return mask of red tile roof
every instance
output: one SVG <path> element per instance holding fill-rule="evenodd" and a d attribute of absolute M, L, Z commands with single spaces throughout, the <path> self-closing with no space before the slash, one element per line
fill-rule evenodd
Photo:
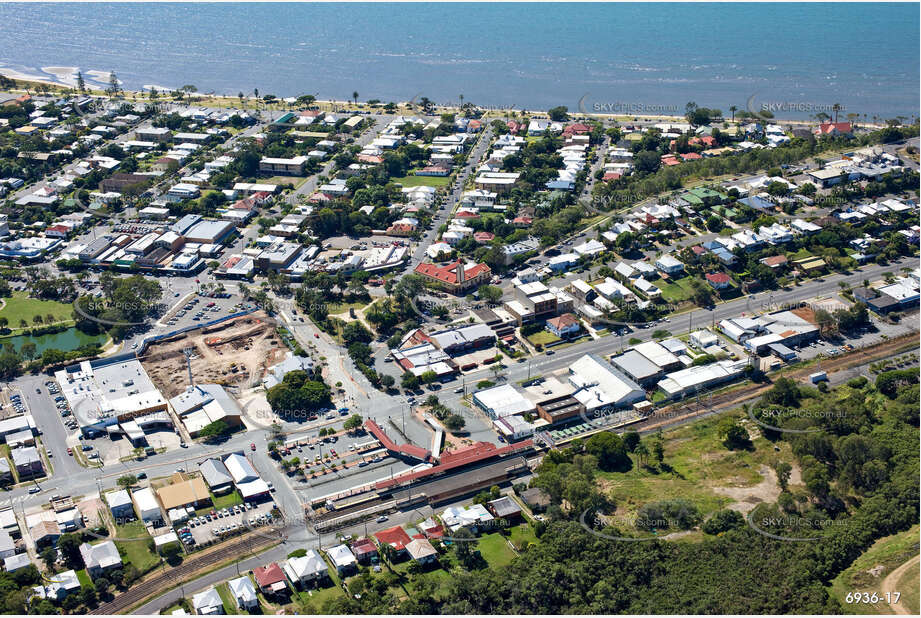
<path fill-rule="evenodd" d="M 403 528 L 399 526 L 394 527 L 375 533 L 375 537 L 381 545 L 389 545 L 398 551 L 402 551 L 411 540 L 409 536 Z"/>
<path fill-rule="evenodd" d="M 449 263 L 443 266 L 427 263 L 421 263 L 416 267 L 415 272 L 430 277 L 447 284 L 453 285 L 457 283 L 457 278 L 456 267 L 463 262 L 459 261 Z M 491 271 L 488 265 L 480 263 L 465 269 L 464 273 L 466 281 L 472 279 L 483 273 L 490 274 Z"/>
<path fill-rule="evenodd" d="M 352 543 L 350 547 L 353 553 L 357 557 L 375 553 L 377 552 L 377 548 L 371 540 L 367 538 L 362 538 Z"/>
<path fill-rule="evenodd" d="M 574 123 L 564 128 L 563 132 L 565 135 L 572 134 L 582 134 L 591 132 L 591 128 L 581 123 Z"/>
<path fill-rule="evenodd" d="M 482 232 L 476 232 L 473 236 L 475 241 L 479 243 L 486 243 L 491 241 L 495 238 L 495 234 L 488 232 L 480 231 Z"/>
<path fill-rule="evenodd" d="M 404 444 L 398 445 L 392 441 L 378 424 L 371 420 L 366 420 L 364 425 L 385 448 L 389 451 L 408 456 L 424 461 L 428 460 L 430 456 L 430 452 L 423 448 L 410 444 Z"/>
<path fill-rule="evenodd" d="M 685 160 L 693 160 L 700 159 L 703 157 L 699 154 L 694 152 L 688 152 L 690 153 L 686 153 L 679 155 Z"/>
<path fill-rule="evenodd" d="M 608 172 L 604 174 L 602 181 L 608 182 L 619 179 L 621 178 L 622 174 L 617 172 Z"/>
<path fill-rule="evenodd" d="M 720 272 L 717 273 L 709 273 L 705 275 L 707 280 L 712 283 L 723 284 L 730 282 L 730 278 L 727 274 Z"/>
<path fill-rule="evenodd" d="M 252 571 L 257 584 L 261 588 L 266 588 L 271 587 L 271 585 L 280 581 L 285 581 L 285 576 L 281 568 L 277 563 L 273 562 L 263 567 L 257 567 Z"/>
<path fill-rule="evenodd" d="M 547 324 L 552 326 L 559 330 L 566 328 L 575 324 L 579 324 L 579 319 L 571 313 L 566 313 L 557 317 L 547 320 Z"/>
<path fill-rule="evenodd" d="M 830 134 L 835 132 L 842 133 L 852 133 L 852 123 L 844 122 L 842 123 L 822 123 L 815 132 L 819 134 Z"/>

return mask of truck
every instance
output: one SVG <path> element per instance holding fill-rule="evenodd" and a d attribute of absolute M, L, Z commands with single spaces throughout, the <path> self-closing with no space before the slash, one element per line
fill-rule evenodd
<path fill-rule="evenodd" d="M 827 374 L 825 371 L 822 371 L 810 374 L 809 379 L 814 384 L 820 383 L 818 382 L 828 381 Z"/>

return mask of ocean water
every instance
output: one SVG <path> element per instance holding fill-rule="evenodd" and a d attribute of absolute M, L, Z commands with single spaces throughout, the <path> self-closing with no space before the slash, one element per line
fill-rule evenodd
<path fill-rule="evenodd" d="M 104 84 L 113 70 L 126 88 L 196 86 L 200 92 L 293 95 L 314 94 L 323 99 L 348 99 L 357 91 L 361 100 L 404 101 L 425 96 L 438 103 L 473 102 L 482 106 L 543 109 L 563 104 L 572 110 L 647 113 L 683 113 L 686 102 L 722 109 L 770 109 L 780 118 L 806 118 L 835 104 L 863 118 L 919 114 L 919 4 L 866 3 L 740 4 L 266 4 L 18 4 L 0 3 L 0 68 L 46 79 L 69 79 L 74 67 Z"/>

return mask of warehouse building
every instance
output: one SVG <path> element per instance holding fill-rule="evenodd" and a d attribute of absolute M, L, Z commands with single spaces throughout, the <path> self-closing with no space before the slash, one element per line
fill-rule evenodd
<path fill-rule="evenodd" d="M 535 411 L 535 405 L 509 383 L 476 392 L 473 396 L 473 402 L 494 420 L 518 414 L 529 413 Z"/>
<path fill-rule="evenodd" d="M 646 398 L 646 394 L 639 385 L 616 369 L 610 364 L 593 354 L 586 354 L 569 367 L 569 381 L 576 389 L 573 395 L 585 408 L 589 412 L 605 407 L 616 408 L 629 406 Z"/>

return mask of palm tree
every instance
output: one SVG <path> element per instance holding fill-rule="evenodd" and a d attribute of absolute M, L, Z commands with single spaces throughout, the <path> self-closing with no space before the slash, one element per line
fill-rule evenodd
<path fill-rule="evenodd" d="M 731 121 L 734 122 L 734 117 L 735 113 L 738 109 L 735 105 L 728 106 L 731 113 Z"/>
<path fill-rule="evenodd" d="M 359 94 L 357 91 L 353 91 L 352 96 L 354 102 L 357 106 L 357 100 L 359 96 Z"/>
<path fill-rule="evenodd" d="M 838 103 L 834 103 L 832 107 L 832 109 L 834 112 L 834 121 L 837 125 L 838 119 L 838 113 L 841 109 L 841 105 Z"/>
<path fill-rule="evenodd" d="M 646 446 L 643 442 L 639 442 L 634 449 L 634 454 L 637 455 L 638 461 L 641 466 L 645 465 L 649 452 Z"/>

